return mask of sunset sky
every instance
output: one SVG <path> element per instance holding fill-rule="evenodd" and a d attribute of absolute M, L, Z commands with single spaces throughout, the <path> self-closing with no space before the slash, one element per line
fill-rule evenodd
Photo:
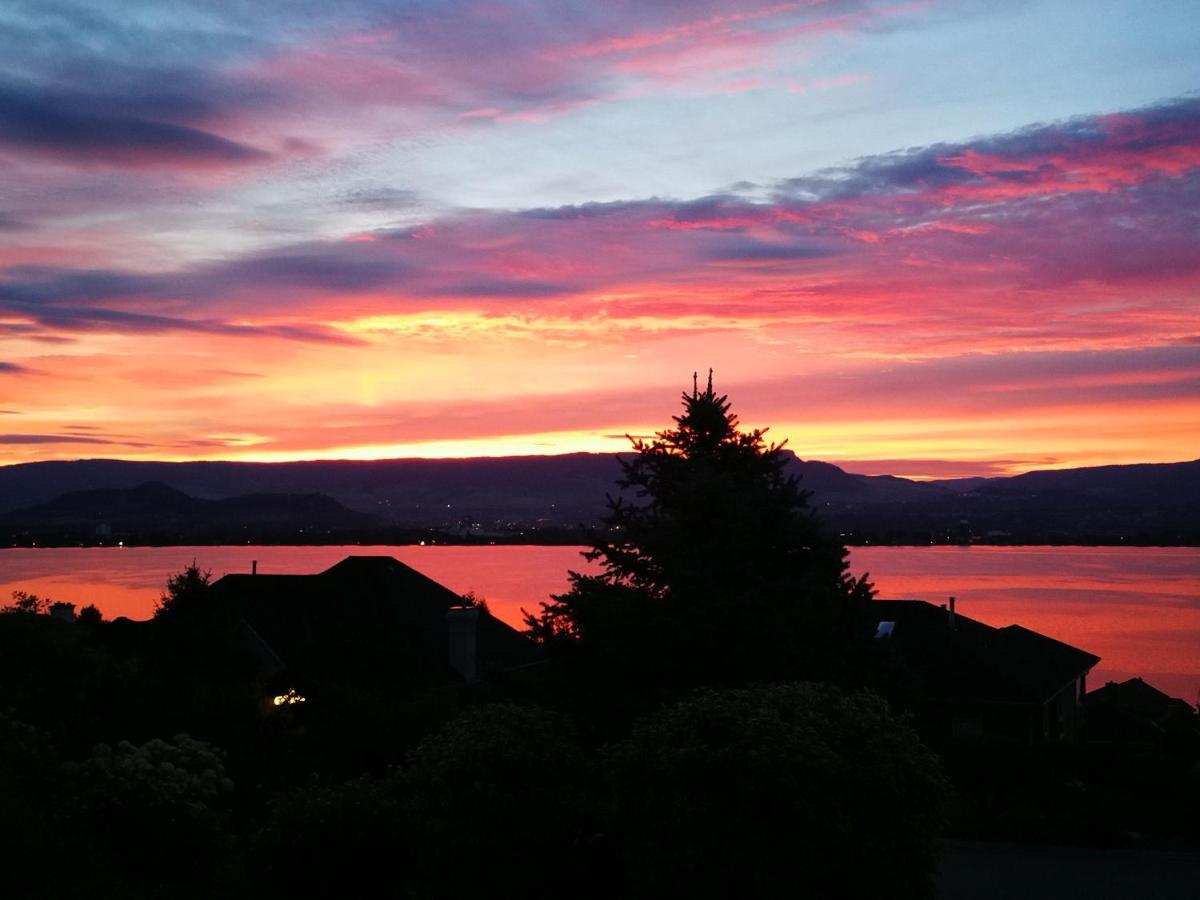
<path fill-rule="evenodd" d="M 0 463 L 87 457 L 262 460 L 487 455 L 626 449 L 626 437 L 666 427 L 694 370 L 711 368 L 743 420 L 799 453 L 861 472 L 923 477 L 1006 474 L 1037 468 L 1193 459 L 1200 449 L 1200 2 L 979 0 L 744 2 L 705 0 L 482 0 L 475 2 L 186 2 L 7 0 L 0 7 Z"/>

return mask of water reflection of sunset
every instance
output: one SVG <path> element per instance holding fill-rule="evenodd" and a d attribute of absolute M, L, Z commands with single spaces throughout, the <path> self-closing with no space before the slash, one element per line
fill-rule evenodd
<path fill-rule="evenodd" d="M 956 595 L 960 613 L 995 626 L 1017 623 L 1102 656 L 1090 682 L 1094 685 L 1135 675 L 1194 703 L 1200 686 L 1200 554 L 1194 548 L 1142 548 L 860 547 L 851 549 L 852 569 L 869 572 L 881 598 L 917 598 L 939 603 Z M 572 547 L 233 547 L 5 550 L 0 553 L 0 594 L 21 589 L 82 605 L 94 603 L 108 616 L 149 617 L 167 576 L 194 560 L 216 578 L 230 572 L 248 572 L 254 559 L 263 573 L 309 573 L 321 571 L 350 554 L 391 554 L 456 591 L 479 593 L 498 617 L 519 627 L 522 607 L 533 610 L 539 601 L 567 588 L 567 569 L 588 570 L 588 566 Z"/>
<path fill-rule="evenodd" d="M 958 612 L 994 626 L 1019 624 L 1095 653 L 1103 659 L 1090 678 L 1092 686 L 1137 675 L 1176 695 L 1195 703 L 1200 685 L 1200 555 L 1194 548 L 1004 548 L 998 547 L 862 548 L 851 551 L 855 569 L 869 570 L 882 598 L 918 598 L 943 603 L 949 595 L 956 595 Z"/>

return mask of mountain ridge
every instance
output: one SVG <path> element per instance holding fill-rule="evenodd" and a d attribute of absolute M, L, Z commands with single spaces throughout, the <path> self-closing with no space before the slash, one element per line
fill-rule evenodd
<path fill-rule="evenodd" d="M 200 462 L 149 462 L 118 460 L 47 461 L 0 467 L 0 521 L 19 526 L 12 513 L 52 503 L 73 491 L 129 491 L 157 483 L 159 509 L 142 508 L 145 522 L 184 502 L 169 490 L 201 503 L 241 498 L 242 510 L 222 521 L 232 523 L 241 514 L 250 524 L 297 523 L 306 515 L 337 530 L 374 527 L 443 529 L 459 533 L 568 528 L 597 522 L 604 515 L 606 495 L 617 493 L 620 454 L 577 453 L 552 456 L 482 457 L 468 459 L 320 460 L 282 463 Z M 919 482 L 897 477 L 854 474 L 828 462 L 802 459 L 787 451 L 787 468 L 811 494 L 810 504 L 850 542 L 916 543 L 977 541 L 1047 543 L 1200 542 L 1200 460 L 1034 471 L 1016 476 Z M 301 514 L 295 497 L 322 495 L 343 509 Z M 289 495 L 280 515 L 272 520 L 260 496 Z M 211 507 L 192 505 L 190 515 L 202 519 L 215 513 Z M 43 520 L 53 509 L 40 511 L 35 518 Z"/>
<path fill-rule="evenodd" d="M 352 510 L 320 493 L 300 494 L 255 493 L 217 499 L 195 498 L 160 481 L 151 481 L 129 488 L 108 488 L 68 491 L 44 503 L 0 513 L 0 534 L 36 543 L 103 542 L 105 538 L 133 537 L 152 542 L 183 542 L 272 537 L 286 531 L 339 533 L 354 529 L 370 529 L 380 524 L 375 516 Z"/>

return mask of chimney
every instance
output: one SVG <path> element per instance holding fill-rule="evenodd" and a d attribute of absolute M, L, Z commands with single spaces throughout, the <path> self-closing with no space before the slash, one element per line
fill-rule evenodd
<path fill-rule="evenodd" d="M 54 618 L 69 622 L 75 622 L 75 605 L 67 602 L 55 602 L 50 605 L 49 611 L 49 615 Z"/>
<path fill-rule="evenodd" d="M 446 614 L 449 660 L 450 665 L 460 674 L 467 683 L 472 683 L 478 680 L 477 662 L 477 640 L 479 609 L 475 607 L 455 607 L 448 610 Z"/>
<path fill-rule="evenodd" d="M 956 598 L 953 596 L 949 596 L 948 613 L 948 621 L 950 629 L 954 629 L 956 620 L 955 607 Z"/>
<path fill-rule="evenodd" d="M 257 572 L 257 560 L 252 560 L 252 569 L 251 574 L 256 576 Z"/>

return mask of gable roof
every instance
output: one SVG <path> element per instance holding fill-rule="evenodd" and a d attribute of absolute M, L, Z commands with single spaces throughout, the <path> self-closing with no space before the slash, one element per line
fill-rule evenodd
<path fill-rule="evenodd" d="M 1100 657 L 1018 625 L 995 628 L 956 612 L 951 620 L 948 610 L 920 600 L 876 600 L 871 604 L 872 614 L 881 622 L 894 622 L 891 634 L 883 639 L 904 661 L 919 680 L 918 688 L 924 700 L 949 703 L 1042 704 L 1098 663 Z"/>
<path fill-rule="evenodd" d="M 396 651 L 422 657 L 427 665 L 439 670 L 448 668 L 448 635 L 446 617 L 449 610 L 463 605 L 463 597 L 396 559 L 388 556 L 350 556 L 321 573 L 310 575 L 233 574 L 222 577 L 211 586 L 215 595 L 233 604 L 256 635 L 286 664 L 324 645 L 394 642 Z M 478 620 L 477 649 L 481 672 L 507 668 L 537 659 L 532 641 L 481 609 Z"/>
<path fill-rule="evenodd" d="M 1195 710 L 1186 701 L 1171 696 L 1151 686 L 1139 677 L 1134 677 L 1122 682 L 1107 682 L 1104 686 L 1089 692 L 1085 698 L 1090 707 L 1112 707 L 1140 717 L 1154 719 L 1163 718 L 1173 713 L 1191 714 Z"/>

